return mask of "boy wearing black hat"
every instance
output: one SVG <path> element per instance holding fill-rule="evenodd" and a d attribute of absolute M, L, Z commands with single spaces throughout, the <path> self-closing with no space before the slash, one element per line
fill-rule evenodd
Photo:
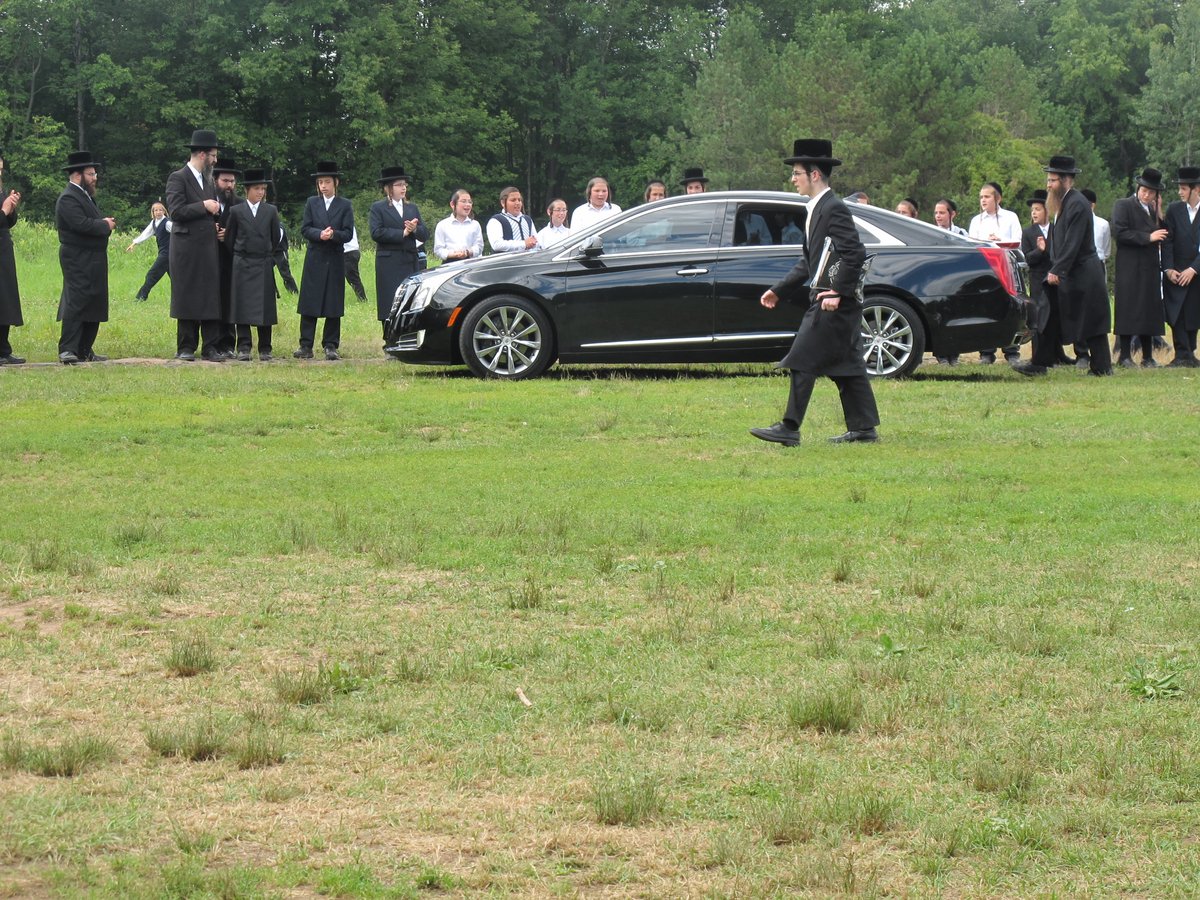
<path fill-rule="evenodd" d="M 344 244 L 350 240 L 355 228 L 352 203 L 336 194 L 341 174 L 335 161 L 319 161 L 316 172 L 310 174 L 316 180 L 317 194 L 307 200 L 301 223 L 301 233 L 308 243 L 308 251 L 304 260 L 297 311 L 301 317 L 299 346 L 292 356 L 301 359 L 312 359 L 318 318 L 325 318 L 322 338 L 325 360 L 339 360 L 341 318 L 344 314 L 345 283 Z"/>
<path fill-rule="evenodd" d="M 369 229 L 376 246 L 375 283 L 378 321 L 382 323 L 383 332 L 386 339 L 386 322 L 390 315 L 397 288 L 408 277 L 418 271 L 418 243 L 428 239 L 428 230 L 421 218 L 417 206 L 407 201 L 407 192 L 412 176 L 400 166 L 383 167 L 378 183 L 383 191 L 385 198 L 372 204 L 369 213 Z"/>
<path fill-rule="evenodd" d="M 277 322 L 277 294 L 273 271 L 277 264 L 284 273 L 288 272 L 283 240 L 283 234 L 277 208 L 264 200 L 270 181 L 262 169 L 247 169 L 244 174 L 246 201 L 231 208 L 228 216 L 224 239 L 230 250 L 232 259 L 231 282 L 231 315 L 235 324 L 237 357 L 241 361 L 250 361 L 252 348 L 251 326 L 257 326 L 259 358 L 265 362 L 272 359 L 272 328 Z M 296 293 L 295 284 L 287 273 L 284 280 L 290 291 Z"/>
<path fill-rule="evenodd" d="M 685 169 L 680 184 L 684 189 L 685 194 L 705 193 L 708 180 L 704 175 L 703 169 L 698 167 Z"/>
<path fill-rule="evenodd" d="M 1174 348 L 1172 367 L 1198 367 L 1200 363 L 1195 354 L 1197 343 L 1197 332 L 1200 324 L 1200 257 L 1200 166 L 1180 166 L 1177 172 L 1179 200 L 1170 205 L 1164 218 L 1170 236 L 1162 245 L 1162 263 L 1166 278 L 1164 303 L 1167 320 L 1172 328 Z"/>
<path fill-rule="evenodd" d="M 108 359 L 93 352 L 93 345 L 100 323 L 108 320 L 108 272 L 107 245 L 115 224 L 114 218 L 103 217 L 94 199 L 99 164 L 88 151 L 71 152 L 64 171 L 68 173 L 68 183 L 56 202 L 55 215 L 60 244 L 59 259 L 63 277 L 63 285 L 57 317 L 62 323 L 59 347 L 59 361 L 67 365 L 89 361 L 104 361 Z"/>
<path fill-rule="evenodd" d="M 1118 200 L 1114 205 L 1112 216 L 1112 231 L 1116 246 L 1116 279 L 1114 305 L 1115 315 L 1114 330 L 1120 340 L 1119 366 L 1134 367 L 1131 346 L 1134 335 L 1140 338 L 1144 368 L 1152 368 L 1157 365 L 1152 356 L 1153 337 L 1165 335 L 1165 315 L 1160 248 L 1169 233 L 1162 220 L 1160 197 L 1164 187 L 1160 170 L 1148 167 L 1135 180 L 1137 186 L 1134 195 Z"/>
<path fill-rule="evenodd" d="M 796 140 L 793 155 L 783 161 L 792 166 L 792 183 L 798 193 L 808 196 L 805 249 L 799 261 L 783 280 L 763 294 L 760 301 L 765 308 L 775 308 L 780 298 L 803 297 L 810 303 L 791 347 L 779 366 L 791 370 L 791 389 L 783 419 L 771 427 L 750 429 L 751 434 L 762 440 L 794 447 L 800 443 L 800 430 L 817 376 L 826 375 L 834 381 L 839 390 L 847 431 L 828 440 L 835 443 L 876 442 L 879 416 L 864 361 L 861 328 L 861 278 L 867 256 L 851 216 L 843 203 L 829 188 L 830 173 L 842 161 L 833 158 L 830 140 Z M 818 289 L 811 282 L 825 273 L 812 274 L 825 254 L 839 258 L 838 270 L 827 289 Z"/>

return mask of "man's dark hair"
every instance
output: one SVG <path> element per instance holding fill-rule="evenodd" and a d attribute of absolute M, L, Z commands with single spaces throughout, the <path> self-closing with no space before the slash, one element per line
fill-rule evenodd
<path fill-rule="evenodd" d="M 1081 193 L 1089 203 L 1094 204 L 1097 202 L 1097 196 L 1094 191 L 1089 188 L 1081 190 Z"/>
<path fill-rule="evenodd" d="M 958 210 L 957 204 L 951 198 L 943 197 L 935 201 L 935 207 L 939 204 L 945 204 L 951 212 L 956 214 Z"/>
<path fill-rule="evenodd" d="M 997 183 L 993 181 L 985 182 L 985 187 L 991 187 L 996 193 L 998 198 L 1001 198 L 1003 196 L 1003 192 L 1001 186 Z"/>

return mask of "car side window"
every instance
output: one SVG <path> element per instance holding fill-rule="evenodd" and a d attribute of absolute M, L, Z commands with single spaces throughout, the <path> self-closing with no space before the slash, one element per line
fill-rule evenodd
<path fill-rule="evenodd" d="M 619 224 L 601 233 L 605 254 L 654 251 L 703 249 L 709 246 L 717 211 L 724 209 L 720 204 L 705 203 L 675 206 L 653 211 Z"/>
<path fill-rule="evenodd" d="M 751 246 L 800 245 L 804 243 L 805 210 L 801 208 L 785 209 L 746 204 L 739 207 L 734 224 L 733 247 Z"/>

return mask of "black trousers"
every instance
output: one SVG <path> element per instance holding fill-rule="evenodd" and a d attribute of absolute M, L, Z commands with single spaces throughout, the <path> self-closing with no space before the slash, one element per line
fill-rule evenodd
<path fill-rule="evenodd" d="M 360 265 L 361 251 L 356 250 L 344 252 L 345 274 L 346 281 L 351 287 L 359 301 L 366 301 L 366 292 L 360 277 Z"/>
<path fill-rule="evenodd" d="M 237 351 L 249 353 L 252 345 L 251 327 L 256 328 L 258 335 L 258 353 L 272 353 L 272 326 L 254 326 L 243 324 L 238 324 L 234 327 L 236 331 Z"/>
<path fill-rule="evenodd" d="M 879 423 L 879 416 L 869 377 L 865 375 L 835 376 L 829 376 L 838 388 L 847 430 L 860 431 L 876 427 Z M 787 427 L 799 431 L 804 419 L 816 380 L 820 376 L 810 373 L 793 370 L 787 407 L 782 421 Z"/>
<path fill-rule="evenodd" d="M 1197 345 L 1197 329 L 1185 329 L 1179 322 L 1183 315 L 1182 309 L 1174 322 L 1169 323 L 1172 330 L 1172 338 L 1174 349 L 1174 358 L 1183 360 L 1194 356 Z"/>
<path fill-rule="evenodd" d="M 6 357 L 12 355 L 12 347 L 9 341 L 10 325 L 0 325 L 0 357 Z"/>
<path fill-rule="evenodd" d="M 203 347 L 205 351 L 217 350 L 220 337 L 220 329 L 222 324 L 217 320 L 187 320 L 179 319 L 177 323 L 177 353 L 189 352 L 194 354 L 197 350 L 201 338 L 203 338 Z"/>
<path fill-rule="evenodd" d="M 336 349 L 340 346 L 341 317 L 325 317 L 322 335 L 322 346 L 327 349 Z M 299 340 L 299 347 L 311 350 L 314 345 L 316 329 L 317 317 L 301 315 L 301 320 Z"/>
<path fill-rule="evenodd" d="M 136 294 L 138 298 L 147 299 L 152 289 L 164 276 L 169 274 L 169 253 L 161 250 L 150 268 L 147 272 L 143 283 Z"/>
<path fill-rule="evenodd" d="M 94 342 L 97 336 L 100 322 L 94 321 L 84 321 L 77 319 L 69 319 L 63 318 L 59 346 L 59 353 L 72 352 L 82 360 L 92 353 Z"/>

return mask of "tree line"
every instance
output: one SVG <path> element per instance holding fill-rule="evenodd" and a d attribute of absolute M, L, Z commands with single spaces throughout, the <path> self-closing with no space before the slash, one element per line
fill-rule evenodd
<path fill-rule="evenodd" d="M 471 189 L 485 213 L 504 184 L 520 186 L 533 213 L 556 195 L 580 203 L 587 179 L 601 173 L 614 185 L 617 202 L 632 206 L 651 177 L 676 182 L 685 166 L 704 166 L 713 187 L 788 189 L 782 158 L 796 136 L 830 136 L 843 160 L 838 186 L 865 190 L 884 206 L 911 195 L 927 210 L 944 194 L 970 209 L 982 181 L 1000 181 L 1010 207 L 1042 183 L 1041 165 L 1055 152 L 1073 153 L 1084 168 L 1082 179 L 1111 204 L 1145 163 L 1165 169 L 1194 161 L 1197 125 L 1189 114 L 1199 80 L 1200 0 L 910 0 L 906 3 L 761 0 L 755 5 L 683 0 L 354 0 L 209 0 L 6 0 L 0 10 L 0 130 L 12 184 L 26 191 L 26 217 L 47 220 L 63 181 L 61 167 L 69 149 L 89 149 L 102 158 L 101 204 L 123 224 L 136 225 L 186 156 L 183 146 L 194 127 L 212 127 L 241 164 L 272 166 L 281 208 L 293 220 L 313 184 L 308 176 L 319 159 L 336 159 L 345 173 L 344 192 L 364 210 L 381 166 L 398 164 L 417 174 L 413 193 L 430 222 L 438 219 L 453 188 Z"/>

